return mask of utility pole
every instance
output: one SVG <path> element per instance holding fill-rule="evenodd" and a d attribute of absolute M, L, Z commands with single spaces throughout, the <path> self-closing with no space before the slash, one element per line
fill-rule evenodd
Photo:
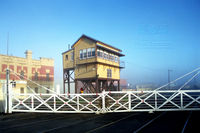
<path fill-rule="evenodd" d="M 9 97 L 9 68 L 7 63 L 6 76 L 6 84 L 7 98 L 7 113 L 9 113 L 9 100 L 10 102 Z M 9 50 L 9 33 L 8 31 L 7 38 L 7 57 L 9 53 L 8 54 Z"/>
<path fill-rule="evenodd" d="M 172 72 L 172 70 L 168 69 L 168 89 L 170 90 L 171 89 L 170 82 L 171 82 L 170 79 L 170 72 Z"/>

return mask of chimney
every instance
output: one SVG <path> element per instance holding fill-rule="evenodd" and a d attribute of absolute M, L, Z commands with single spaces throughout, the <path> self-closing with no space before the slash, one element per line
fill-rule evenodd
<path fill-rule="evenodd" d="M 28 59 L 32 59 L 32 51 L 28 50 L 27 49 L 25 53 L 26 55 L 27 60 Z"/>

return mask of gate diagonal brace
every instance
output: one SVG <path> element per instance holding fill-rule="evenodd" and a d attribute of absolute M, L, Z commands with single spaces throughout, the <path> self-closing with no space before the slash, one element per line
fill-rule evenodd
<path fill-rule="evenodd" d="M 170 100 L 173 100 L 176 96 L 180 94 L 181 93 L 178 93 L 171 98 L 172 99 L 167 99 L 166 97 L 159 93 L 157 93 L 157 94 L 166 100 L 163 104 L 158 107 L 158 109 L 159 109 L 165 105 L 165 104 L 169 102 L 175 106 L 180 109 L 181 107 L 176 104 L 172 101 Z"/>
<path fill-rule="evenodd" d="M 64 103 L 55 110 L 56 111 L 57 111 L 64 106 L 67 105 L 73 109 L 73 110 L 78 111 L 78 110 L 74 108 L 74 107 L 69 104 L 68 103 L 72 101 L 73 103 L 77 104 L 77 102 L 73 100 L 75 98 L 78 96 L 71 98 L 73 99 L 66 99 L 69 100 L 67 102 L 65 101 L 61 98 L 57 96 L 55 97 L 57 98 Z"/>
<path fill-rule="evenodd" d="M 186 105 L 185 104 L 184 109 L 191 105 L 192 103 L 196 102 L 200 104 L 200 102 L 198 101 L 200 98 L 200 97 L 199 95 L 196 99 L 188 95 L 187 93 L 183 92 L 183 94 L 192 99 L 192 101 Z"/>
<path fill-rule="evenodd" d="M 80 96 L 79 98 L 80 98 L 87 102 L 88 104 L 84 106 L 85 105 L 80 104 L 82 105 L 82 109 L 81 107 L 80 111 L 86 108 L 91 111 L 96 112 L 88 107 L 90 105 L 91 105 L 97 109 L 99 108 L 92 104 L 93 102 L 101 96 L 98 97 L 93 101 L 91 102 L 84 98 L 85 97 Z"/>

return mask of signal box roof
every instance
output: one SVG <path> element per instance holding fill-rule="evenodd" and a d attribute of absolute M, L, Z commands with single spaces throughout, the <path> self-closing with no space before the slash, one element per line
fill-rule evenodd
<path fill-rule="evenodd" d="M 96 43 L 100 43 L 107 46 L 108 47 L 112 48 L 120 52 L 121 52 L 123 51 L 119 49 L 107 44 L 95 39 L 90 37 L 83 34 L 72 46 L 71 48 L 73 48 L 76 43 L 82 38 L 86 38 L 95 42 Z"/>

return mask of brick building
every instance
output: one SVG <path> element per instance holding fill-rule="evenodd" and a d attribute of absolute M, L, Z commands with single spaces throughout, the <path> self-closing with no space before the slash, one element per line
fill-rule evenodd
<path fill-rule="evenodd" d="M 32 92 L 29 88 L 29 87 L 33 89 L 36 93 L 49 93 L 48 91 L 35 84 L 37 83 L 50 89 L 52 89 L 54 85 L 54 60 L 52 59 L 46 58 L 42 58 L 42 57 L 38 60 L 32 59 L 32 52 L 27 50 L 25 53 L 26 54 L 26 58 L 19 57 L 13 56 L 1 55 L 0 53 L 0 90 L 2 87 L 2 85 L 6 83 L 6 68 L 8 68 L 11 70 L 10 75 L 10 82 L 14 81 L 16 84 L 16 85 L 13 89 L 14 92 L 17 93 L 27 93 Z M 34 83 L 28 80 L 27 79 L 27 78 L 35 82 Z M 15 75 L 17 74 L 18 76 Z M 28 89 L 27 87 L 28 85 Z"/>

